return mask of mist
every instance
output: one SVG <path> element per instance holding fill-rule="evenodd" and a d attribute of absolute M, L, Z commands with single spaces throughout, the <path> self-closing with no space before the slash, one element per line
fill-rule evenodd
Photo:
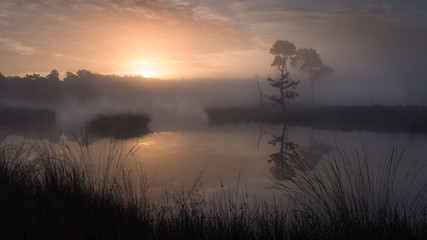
<path fill-rule="evenodd" d="M 335 74 L 316 83 L 318 98 L 326 104 L 367 104 L 372 97 L 374 104 L 427 104 L 427 99 L 424 93 L 427 83 L 423 70 L 426 59 L 427 24 L 426 5 L 421 1 L 414 1 L 410 3 L 382 1 L 337 2 L 332 0 L 320 5 L 312 0 L 302 3 L 291 1 L 284 2 L 274 0 L 263 3 L 255 1 L 218 1 L 214 4 L 208 2 L 190 1 L 157 1 L 150 3 L 146 1 L 123 1 L 109 0 L 102 4 L 97 1 L 24 1 L 20 3 L 8 0 L 1 3 L 0 14 L 0 55 L 0 72 L 9 76 L 30 74 L 34 73 L 46 75 L 55 67 L 64 77 L 66 71 L 76 72 L 82 69 L 105 75 L 139 75 L 162 79 L 251 79 L 256 75 L 263 79 L 276 74 L 270 66 L 272 61 L 269 49 L 277 39 L 289 40 L 299 48 L 315 48 L 326 63 L 335 69 Z M 291 70 L 291 76 L 301 81 L 299 88 L 300 97 L 294 101 L 306 102 L 308 87 L 304 86 L 308 77 Z"/>
<path fill-rule="evenodd" d="M 75 125 L 82 124 L 99 114 L 110 114 L 126 112 L 142 113 L 146 114 L 156 122 L 163 122 L 169 118 L 169 124 L 185 124 L 185 120 L 194 119 L 206 121 L 205 109 L 212 106 L 219 107 L 248 106 L 256 104 L 259 98 L 255 79 L 242 80 L 232 79 L 207 79 L 171 80 L 149 79 L 143 77 L 106 75 L 96 74 L 86 70 L 80 70 L 76 74 L 70 73 L 63 79 L 51 79 L 35 74 L 24 77 L 12 76 L 5 77 L 1 84 L 0 93 L 0 104 L 33 109 L 51 109 L 55 111 L 59 125 Z"/>
<path fill-rule="evenodd" d="M 146 114 L 156 121 L 163 122 L 167 119 L 175 119 L 168 124 L 180 122 L 184 123 L 191 118 L 207 121 L 205 110 L 210 107 L 250 107 L 261 103 L 273 105 L 266 98 L 275 93 L 275 89 L 270 86 L 265 78 L 257 75 L 247 79 L 198 79 L 166 80 L 136 76 L 103 75 L 85 70 L 80 70 L 75 73 L 59 73 L 55 79 L 49 79 L 49 75 L 29 74 L 23 77 L 15 76 L 3 76 L 0 85 L 0 104 L 9 105 L 34 109 L 41 108 L 54 109 L 59 125 L 81 124 L 99 114 L 106 113 L 134 112 Z M 423 89 L 415 87 L 404 89 L 397 82 L 387 79 L 371 82 L 361 74 L 360 78 L 352 80 L 343 80 L 339 72 L 334 75 L 315 82 L 317 104 L 330 105 L 403 105 L 424 104 L 424 96 L 415 93 Z M 292 77 L 300 82 L 296 89 L 298 96 L 289 103 L 297 104 L 310 104 L 310 87 L 307 75 L 293 70 Z M 64 76 L 61 80 L 60 75 Z"/>
<path fill-rule="evenodd" d="M 0 207 L 1 238 L 82 239 L 319 239 L 364 238 L 426 239 L 427 159 L 427 82 L 424 66 L 427 62 L 427 2 L 422 0 L 400 1 L 394 0 L 326 1 L 304 0 L 212 0 L 1 0 L 0 5 Z"/>

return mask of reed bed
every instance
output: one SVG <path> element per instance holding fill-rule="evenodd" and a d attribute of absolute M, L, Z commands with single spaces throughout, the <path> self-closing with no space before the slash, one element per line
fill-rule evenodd
<path fill-rule="evenodd" d="M 191 189 L 166 191 L 160 199 L 152 200 L 149 180 L 141 167 L 130 169 L 126 167 L 137 148 L 125 148 L 122 140 L 111 140 L 108 149 L 100 153 L 95 153 L 88 144 L 71 144 L 63 142 L 52 144 L 47 142 L 36 143 L 27 140 L 18 142 L 0 141 L 0 239 L 7 239 L 361 239 L 425 239 L 427 233 L 426 188 L 421 188 L 410 202 L 405 196 L 401 184 L 411 184 L 414 178 L 422 176 L 422 170 L 408 173 L 403 182 L 397 178 L 397 171 L 403 158 L 395 149 L 384 163 L 381 176 L 375 175 L 367 158 L 352 159 L 342 152 L 328 161 L 320 168 L 312 169 L 301 160 L 295 162 L 299 170 L 297 176 L 284 182 L 274 182 L 273 186 L 283 191 L 289 201 L 285 204 L 279 196 L 271 203 L 259 202 L 238 185 L 237 189 L 228 189 L 221 183 L 221 190 L 213 194 L 206 194 L 201 180 L 197 179 Z"/>
<path fill-rule="evenodd" d="M 356 156 L 350 158 L 345 151 L 339 150 L 325 161 L 322 166 L 313 169 L 301 160 L 295 161 L 295 165 L 300 169 L 296 177 L 291 179 L 286 183 L 275 181 L 275 188 L 279 189 L 289 198 L 292 205 L 292 224 L 297 223 L 293 229 L 292 238 L 303 238 L 309 233 L 314 234 L 309 238 L 324 239 L 412 239 L 427 237 L 426 217 L 427 209 L 427 188 L 424 168 L 414 164 L 407 169 L 402 169 L 402 161 L 404 161 L 404 151 L 394 146 L 384 159 L 376 163 L 369 158 L 367 152 L 356 152 Z M 425 183 L 416 190 L 413 186 L 419 178 Z"/>

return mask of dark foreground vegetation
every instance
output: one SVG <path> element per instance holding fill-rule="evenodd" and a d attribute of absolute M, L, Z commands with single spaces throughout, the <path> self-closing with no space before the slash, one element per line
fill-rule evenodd
<path fill-rule="evenodd" d="M 118 139 L 123 139 L 137 137 L 147 134 L 150 132 L 147 126 L 150 120 L 147 116 L 138 114 L 122 113 L 123 114 L 102 115 L 98 115 L 96 118 L 89 121 L 88 126 L 89 131 L 94 135 L 98 137 L 110 137 Z"/>
<path fill-rule="evenodd" d="M 208 108 L 206 111 L 212 124 L 221 124 L 233 122 L 250 121 L 256 121 L 274 123 L 281 123 L 285 122 L 290 125 L 312 127 L 320 129 L 325 129 L 342 130 L 346 131 L 351 130 L 361 130 L 381 132 L 427 133 L 427 106 L 383 106 L 379 105 L 371 106 L 337 106 L 315 105 L 292 104 L 287 106 L 287 119 L 283 119 L 283 115 L 280 108 L 267 105 L 242 108 L 237 107 L 231 108 Z"/>
<path fill-rule="evenodd" d="M 131 157 L 134 150 L 124 151 L 119 141 L 111 141 L 110 146 L 101 156 L 104 164 L 97 163 L 93 156 L 98 155 L 90 151 L 87 146 L 60 144 L 7 143 L 3 141 L 0 148 L 0 239 L 425 239 L 427 235 L 427 205 L 425 189 L 421 189 L 412 201 L 405 201 L 405 192 L 398 192 L 405 182 L 410 184 L 412 174 L 402 180 L 395 177 L 402 157 L 392 150 L 379 175 L 373 176 L 368 159 L 348 159 L 344 154 L 338 155 L 318 170 L 311 169 L 300 161 L 292 163 L 300 169 L 296 177 L 284 182 L 277 182 L 273 185 L 284 192 L 291 201 L 288 205 L 281 204 L 278 196 L 275 203 L 260 203 L 237 190 L 231 191 L 224 189 L 213 195 L 205 196 L 201 182 L 197 182 L 190 190 L 168 194 L 157 200 L 150 199 L 150 184 L 142 172 L 136 174 L 125 167 L 127 159 Z"/>

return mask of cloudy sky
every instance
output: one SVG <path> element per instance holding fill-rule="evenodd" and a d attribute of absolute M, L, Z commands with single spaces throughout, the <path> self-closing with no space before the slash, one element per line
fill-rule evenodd
<path fill-rule="evenodd" d="M 312 47 L 316 49 L 325 63 L 336 69 L 329 83 L 341 82 L 339 88 L 350 88 L 359 93 L 371 89 L 368 94 L 393 96 L 398 101 L 427 102 L 427 81 L 425 72 L 427 61 L 427 0 L 340 0 L 303 0 L 245 0 L 241 1 L 225 0 L 205 1 L 199 0 L 0 0 L 0 71 L 5 75 L 20 75 L 28 73 L 47 73 L 54 68 L 61 72 L 85 69 L 99 73 L 134 74 L 163 78 L 249 78 L 255 75 L 262 77 L 274 74 L 270 66 L 273 59 L 268 50 L 277 39 L 289 40 L 299 47 Z"/>

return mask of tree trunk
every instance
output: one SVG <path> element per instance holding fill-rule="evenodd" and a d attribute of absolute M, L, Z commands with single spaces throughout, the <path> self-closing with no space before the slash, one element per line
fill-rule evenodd
<path fill-rule="evenodd" d="M 285 103 L 286 105 L 284 98 L 284 90 L 282 87 L 280 90 L 281 96 L 281 100 L 282 112 L 283 120 L 286 121 L 287 114 L 286 113 L 286 107 Z"/>
<path fill-rule="evenodd" d="M 311 86 L 311 103 L 313 106 L 314 102 L 314 82 L 313 75 L 312 71 L 309 71 L 309 78 Z"/>
<path fill-rule="evenodd" d="M 285 147 L 285 139 L 287 140 L 286 132 L 287 128 L 287 123 L 284 122 L 282 126 L 282 130 L 280 150 L 282 161 L 284 160 L 284 155 L 286 150 Z"/>
<path fill-rule="evenodd" d="M 314 103 L 314 82 L 312 78 L 311 80 L 311 100 L 312 106 Z"/>
<path fill-rule="evenodd" d="M 259 109 L 261 110 L 262 106 L 262 102 L 263 104 L 262 99 L 263 97 L 262 90 L 261 88 L 259 79 L 257 79 L 257 83 L 259 94 Z"/>
<path fill-rule="evenodd" d="M 286 64 L 284 61 L 283 66 L 281 73 L 281 86 L 280 90 L 281 96 L 281 103 L 282 107 L 283 121 L 286 121 L 287 119 L 286 108 L 285 103 L 286 105 L 285 101 L 284 96 L 285 98 L 284 88 L 284 84 L 287 73 Z"/>
<path fill-rule="evenodd" d="M 284 103 L 282 104 L 282 108 L 283 120 L 286 121 L 287 121 L 287 118 L 286 107 Z"/>

